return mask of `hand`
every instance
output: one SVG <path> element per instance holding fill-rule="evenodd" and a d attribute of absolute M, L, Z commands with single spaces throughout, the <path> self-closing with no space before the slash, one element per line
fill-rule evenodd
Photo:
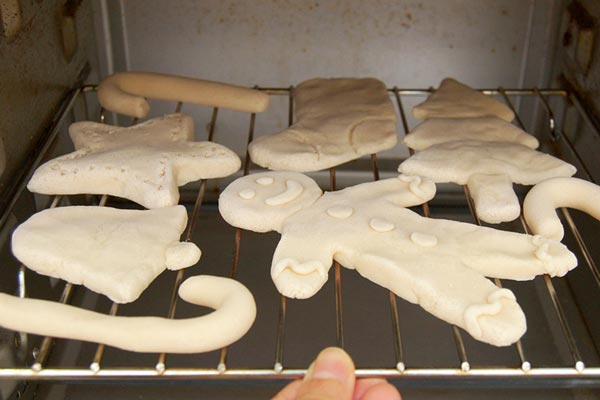
<path fill-rule="evenodd" d="M 310 366 L 304 379 L 292 382 L 282 389 L 272 400 L 402 400 L 396 388 L 382 378 L 355 379 L 355 368 L 352 360 L 348 354 L 339 348 L 331 347 L 322 351 Z"/>

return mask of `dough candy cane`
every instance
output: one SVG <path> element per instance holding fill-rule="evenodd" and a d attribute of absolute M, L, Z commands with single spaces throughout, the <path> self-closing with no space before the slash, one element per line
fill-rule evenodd
<path fill-rule="evenodd" d="M 252 295 L 245 286 L 232 279 L 210 276 L 195 276 L 188 279 L 181 284 L 178 292 L 180 297 L 190 303 L 215 309 L 212 313 L 194 318 L 180 319 L 170 319 L 158 317 L 139 317 L 111 316 L 55 302 L 19 297 L 0 293 L 0 325 L 10 330 L 60 338 L 66 338 L 101 343 L 130 351 L 156 353 L 197 353 L 211 351 L 229 345 L 242 337 L 252 327 L 256 314 L 256 306 Z"/>
<path fill-rule="evenodd" d="M 149 72 L 124 72 L 113 74 L 102 81 L 98 87 L 98 98 L 101 105 L 107 110 L 139 118 L 145 118 L 149 111 L 149 105 L 145 98 L 151 98 L 178 101 L 255 113 L 264 111 L 269 103 L 269 96 L 257 90 L 218 82 Z"/>
<path fill-rule="evenodd" d="M 552 276 L 561 276 L 577 265 L 577 259 L 559 242 L 534 236 L 509 232 L 454 221 L 425 218 L 404 207 L 421 204 L 431 199 L 436 192 L 433 182 L 414 176 L 405 176 L 362 184 L 336 192 L 314 193 L 310 178 L 297 173 L 267 172 L 239 178 L 227 187 L 219 199 L 219 210 L 226 221 L 236 227 L 257 231 L 276 230 L 283 235 L 273 255 L 271 274 L 277 289 L 287 297 L 308 298 L 315 294 L 327 280 L 329 270 L 334 259 L 346 268 L 355 269 L 362 275 L 410 302 L 416 303 L 435 316 L 465 329 L 476 339 L 499 346 L 513 344 L 526 330 L 525 318 L 511 291 L 497 287 L 484 276 L 522 280 L 533 279 L 536 275 L 548 273 Z M 288 195 L 285 203 L 270 204 L 266 201 L 299 186 L 305 189 L 299 196 Z"/>
<path fill-rule="evenodd" d="M 575 178 L 553 178 L 542 182 L 533 187 L 526 196 L 523 207 L 524 218 L 531 229 L 533 233 L 550 239 L 561 240 L 564 235 L 564 228 L 556 212 L 557 208 L 565 207 L 578 209 L 587 213 L 600 221 L 600 187 L 588 181 Z"/>

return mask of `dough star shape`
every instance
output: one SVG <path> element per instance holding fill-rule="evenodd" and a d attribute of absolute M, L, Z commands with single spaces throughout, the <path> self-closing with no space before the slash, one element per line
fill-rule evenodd
<path fill-rule="evenodd" d="M 393 105 L 385 86 L 381 81 L 371 78 L 341 78 L 325 79 L 319 78 L 306 81 L 297 86 L 293 91 L 296 107 L 296 122 L 283 132 L 259 137 L 251 143 L 248 149 L 253 162 L 268 169 L 304 172 L 326 169 L 358 158 L 367 154 L 371 154 L 394 147 L 397 143 L 396 116 Z"/>
<path fill-rule="evenodd" d="M 106 207 L 86 206 L 74 206 L 48 209 L 35 214 L 15 230 L 12 237 L 12 251 L 16 258 L 29 268 L 41 274 L 62 279 L 75 284 L 81 284 L 94 291 L 105 295 L 116 303 L 127 303 L 136 300 L 152 281 L 166 268 L 174 270 L 191 266 L 197 263 L 200 257 L 200 251 L 194 243 L 178 242 L 186 226 L 187 214 L 185 207 L 178 206 L 149 210 L 123 210 Z"/>
<path fill-rule="evenodd" d="M 222 145 L 210 142 L 193 142 L 193 118 L 183 114 L 172 114 L 153 119 L 137 125 L 125 128 L 87 121 L 72 124 L 68 130 L 77 151 L 49 161 L 37 168 L 27 186 L 30 191 L 45 194 L 107 194 L 129 199 L 147 208 L 157 208 L 177 205 L 179 198 L 178 187 L 197 180 L 229 176 L 239 170 L 241 162 L 237 155 Z"/>
<path fill-rule="evenodd" d="M 463 328 L 476 339 L 498 346 L 505 346 L 513 343 L 523 335 L 526 329 L 525 317 L 510 290 L 497 287 L 485 276 L 528 281 L 541 273 L 560 277 L 578 264 L 575 256 L 563 245 L 557 241 L 454 221 L 425 218 L 406 208 L 426 202 L 435 195 L 435 185 L 431 181 L 404 175 L 395 178 L 357 185 L 337 192 L 328 192 L 313 201 L 301 200 L 301 210 L 293 212 L 290 206 L 297 197 L 285 204 L 289 212 L 272 219 L 272 229 L 280 232 L 282 236 L 273 256 L 271 275 L 279 291 L 288 297 L 307 298 L 316 293 L 327 280 L 328 272 L 334 259 L 346 268 L 355 269 L 363 276 L 424 309 L 439 318 Z M 302 188 L 303 175 L 289 173 L 267 172 L 239 178 L 227 187 L 219 200 L 219 210 L 226 221 L 236 227 L 253 230 L 256 223 L 265 224 L 259 219 L 260 211 L 280 207 L 268 205 L 265 199 L 278 195 L 282 185 L 260 185 L 259 181 L 268 178 L 274 182 L 295 180 Z M 252 190 L 257 194 L 248 200 L 239 194 L 246 190 Z"/>

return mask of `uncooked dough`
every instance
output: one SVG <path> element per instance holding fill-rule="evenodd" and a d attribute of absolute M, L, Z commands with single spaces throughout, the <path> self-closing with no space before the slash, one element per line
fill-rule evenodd
<path fill-rule="evenodd" d="M 508 142 L 521 144 L 535 150 L 539 146 L 539 142 L 534 136 L 530 135 L 513 124 L 496 117 L 480 117 L 478 118 L 434 118 L 428 119 L 417 126 L 407 135 L 403 138 L 403 143 L 415 150 L 419 151 L 440 143 L 462 140 L 475 140 L 489 142 Z"/>
<path fill-rule="evenodd" d="M 187 214 L 185 207 L 178 206 L 149 210 L 123 210 L 106 207 L 84 206 L 50 208 L 35 214 L 15 230 L 12 237 L 12 250 L 17 259 L 29 268 L 41 274 L 62 279 L 75 284 L 81 284 L 94 291 L 105 295 L 115 302 L 124 303 L 134 301 L 165 268 L 176 270 L 196 264 L 200 257 L 200 251 L 195 244 L 178 242 L 186 226 Z"/>
<path fill-rule="evenodd" d="M 491 116 L 495 116 L 510 122 L 514 119 L 514 113 L 509 107 L 493 98 L 471 88 L 451 78 L 446 78 L 441 83 L 438 89 L 423 102 L 413 108 L 413 116 L 418 119 L 441 118 L 470 118 Z"/>
<path fill-rule="evenodd" d="M 267 232 L 273 230 L 280 232 L 283 221 L 290 215 L 315 202 L 323 193 L 314 180 L 302 174 L 291 172 L 279 172 L 275 174 L 271 172 L 264 172 L 250 175 L 248 179 L 238 179 L 233 182 L 219 195 L 219 210 L 225 221 L 234 226 L 247 227 L 256 232 Z M 293 186 L 302 188 L 301 193 L 287 202 L 274 204 L 273 199 L 288 197 L 288 188 L 291 182 Z M 251 190 L 255 196 L 246 196 Z"/>
<path fill-rule="evenodd" d="M 293 202 L 286 204 L 287 215 L 277 219 L 269 228 L 281 232 L 282 236 L 273 257 L 271 275 L 279 291 L 288 297 L 307 298 L 316 293 L 326 281 L 333 259 L 409 301 L 420 305 L 426 310 L 439 318 L 462 327 L 479 340 L 499 346 L 509 345 L 519 339 L 526 330 L 525 318 L 511 291 L 497 287 L 483 276 L 523 280 L 547 273 L 553 276 L 561 276 L 576 266 L 577 260 L 561 243 L 552 240 L 452 221 L 424 218 L 404 207 L 422 204 L 435 195 L 435 185 L 429 180 L 401 175 L 400 177 L 362 184 L 335 192 L 328 192 L 313 202 L 300 202 L 298 211 L 291 211 Z M 252 188 L 260 197 L 264 188 L 256 182 L 256 176 L 250 175 L 233 181 L 219 200 L 219 209 L 240 210 L 236 215 L 222 215 L 231 225 L 254 231 L 258 220 L 243 217 L 246 212 L 257 214 L 260 208 L 271 214 L 273 206 L 234 196 L 242 189 Z M 286 180 L 304 180 L 300 174 L 271 172 L 260 175 L 272 177 L 281 187 Z M 267 223 L 260 222 L 260 232 L 268 228 Z"/>
<path fill-rule="evenodd" d="M 547 154 L 542 153 L 516 143 L 504 142 L 484 142 L 473 140 L 459 140 L 435 145 L 415 154 L 400 164 L 398 172 L 426 177 L 437 183 L 451 182 L 463 185 L 467 184 L 476 204 L 476 213 L 481 220 L 491 223 L 496 223 L 514 220 L 519 215 L 520 205 L 510 182 L 526 185 L 531 185 L 553 177 L 569 177 L 577 171 L 574 166 Z"/>
<path fill-rule="evenodd" d="M 27 186 L 30 191 L 45 194 L 107 194 L 130 199 L 149 209 L 177 205 L 179 198 L 178 187 L 195 180 L 224 177 L 235 173 L 241 167 L 241 161 L 235 153 L 223 146 L 212 142 L 193 142 L 193 118 L 183 114 L 171 114 L 126 128 L 91 122 L 80 122 L 72 124 L 69 131 L 77 151 L 53 159 L 40 166 L 33 175 Z"/>
<path fill-rule="evenodd" d="M 326 169 L 360 157 L 394 147 L 397 142 L 395 111 L 384 84 L 378 80 L 370 78 L 346 78 L 320 79 L 306 81 L 297 86 L 293 92 L 296 105 L 296 121 L 292 126 L 280 133 L 258 137 L 249 145 L 249 153 L 254 163 L 272 170 L 283 170 L 305 172 Z"/>
<path fill-rule="evenodd" d="M 96 342 L 130 351 L 153 353 L 196 353 L 212 351 L 227 346 L 241 338 L 252 327 L 256 314 L 256 307 L 252 294 L 241 283 L 228 278 L 209 276 L 195 276 L 189 278 L 181 284 L 178 294 L 186 302 L 215 309 L 212 313 L 194 318 L 180 319 L 171 319 L 147 316 L 143 317 L 111 316 L 51 301 L 23 298 L 0 293 L 0 325 L 8 329 L 40 335 Z"/>
<path fill-rule="evenodd" d="M 98 99 L 101 105 L 107 110 L 139 118 L 145 118 L 149 111 L 149 105 L 145 98 L 151 98 L 178 101 L 255 113 L 264 111 L 269 103 L 269 96 L 265 93 L 252 89 L 218 82 L 147 72 L 122 72 L 113 74 L 102 81 L 98 87 Z"/>
<path fill-rule="evenodd" d="M 523 207 L 524 217 L 532 232 L 541 236 L 561 241 L 564 235 L 564 228 L 556 213 L 556 208 L 567 207 L 577 209 L 587 213 L 600 221 L 600 186 L 584 180 L 575 178 L 554 178 L 542 182 L 534 186 L 526 196 Z"/>

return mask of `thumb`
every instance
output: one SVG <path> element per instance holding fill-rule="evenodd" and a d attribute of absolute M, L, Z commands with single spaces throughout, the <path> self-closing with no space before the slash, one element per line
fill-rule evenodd
<path fill-rule="evenodd" d="M 296 400 L 351 400 L 355 382 L 355 377 L 354 373 L 355 369 L 353 362 L 349 355 L 341 349 L 333 347 L 323 349 L 309 369 L 298 391 Z"/>

